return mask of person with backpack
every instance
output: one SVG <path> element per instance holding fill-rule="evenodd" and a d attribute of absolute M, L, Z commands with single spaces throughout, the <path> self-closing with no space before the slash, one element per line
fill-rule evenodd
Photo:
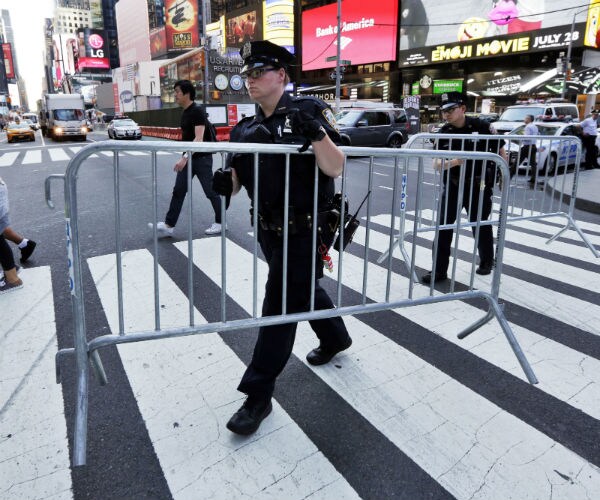
<path fill-rule="evenodd" d="M 214 128 L 208 119 L 204 108 L 195 103 L 195 89 L 190 80 L 179 80 L 174 85 L 175 100 L 183 109 L 181 120 L 182 140 L 198 142 L 217 140 L 214 134 Z M 212 190 L 212 154 L 197 152 L 192 154 L 191 163 L 192 175 L 197 177 L 207 198 L 211 203 L 215 216 L 215 221 L 204 232 L 208 235 L 216 235 L 222 233 L 220 196 Z M 173 168 L 177 174 L 170 204 L 164 222 L 157 222 L 156 227 L 158 235 L 162 237 L 171 237 L 177 222 L 188 190 L 187 181 L 187 169 L 189 160 L 185 151 Z M 149 222 L 148 226 L 152 229 L 155 225 Z"/>

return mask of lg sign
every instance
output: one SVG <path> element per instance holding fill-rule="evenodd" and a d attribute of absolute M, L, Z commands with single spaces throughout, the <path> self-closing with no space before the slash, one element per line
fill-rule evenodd
<path fill-rule="evenodd" d="M 104 40 L 103 39 L 100 35 L 96 34 L 91 34 L 89 37 L 89 42 L 90 46 L 94 49 L 98 49 L 102 48 L 104 44 Z"/>
<path fill-rule="evenodd" d="M 110 67 L 108 56 L 108 52 L 104 51 L 105 39 L 104 32 L 100 30 L 93 30 L 89 28 L 78 31 L 79 43 L 85 45 L 85 57 L 79 57 L 78 64 L 79 69 L 87 68 L 90 69 L 106 69 Z"/>
<path fill-rule="evenodd" d="M 398 0 L 380 0 L 376 2 L 366 2 L 362 0 L 343 0 L 340 44 L 342 60 L 351 60 L 351 64 L 362 64 L 383 61 L 390 61 L 395 59 L 397 32 Z M 320 8 L 304 11 L 302 15 L 303 70 L 311 70 L 336 66 L 335 61 L 325 61 L 328 57 L 337 55 L 337 5 L 334 3 Z"/>

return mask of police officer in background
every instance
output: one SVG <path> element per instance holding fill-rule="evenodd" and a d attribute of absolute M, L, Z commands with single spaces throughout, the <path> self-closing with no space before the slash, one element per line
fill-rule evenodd
<path fill-rule="evenodd" d="M 491 214 L 493 189 L 495 177 L 494 165 L 488 162 L 487 169 L 482 172 L 483 161 L 466 160 L 462 208 L 466 209 L 471 223 L 477 220 L 480 194 L 483 198 L 481 220 L 487 220 Z M 459 92 L 448 92 L 441 95 L 441 113 L 446 122 L 437 133 L 444 134 L 496 134 L 489 123 L 476 118 L 466 116 L 466 96 Z M 455 224 L 459 197 L 460 167 L 464 160 L 458 159 L 435 160 L 434 168 L 443 169 L 444 189 L 440 206 L 439 219 L 440 225 Z M 506 160 L 503 140 L 477 139 L 473 140 L 465 139 L 439 139 L 437 143 L 440 150 L 455 151 L 483 151 L 498 154 Z M 447 273 L 453 234 L 453 229 L 439 230 L 438 237 L 435 276 L 432 271 L 423 276 L 422 283 L 429 284 L 433 281 L 441 282 L 448 279 Z M 482 275 L 490 274 L 494 265 L 493 234 L 491 225 L 480 226 L 479 233 L 478 250 L 480 261 L 476 273 Z M 476 229 L 474 225 L 472 229 L 475 236 Z"/>
<path fill-rule="evenodd" d="M 290 81 L 288 72 L 294 58 L 287 50 L 268 41 L 255 41 L 244 44 L 240 52 L 244 62 L 241 73 L 251 98 L 259 104 L 257 116 L 244 118 L 231 131 L 230 142 L 311 145 L 315 155 L 291 155 L 290 160 L 287 287 L 287 313 L 303 312 L 310 309 L 312 252 L 312 224 L 315 156 L 318 164 L 318 212 L 330 209 L 334 193 L 334 179 L 343 172 L 344 156 L 334 141 L 339 141 L 332 110 L 321 100 L 310 97 L 293 98 L 283 90 Z M 282 311 L 283 235 L 285 160 L 284 155 L 260 155 L 258 199 L 254 200 L 254 156 L 249 154 L 236 154 L 229 157 L 226 170 L 216 170 L 213 180 L 213 190 L 224 196 L 236 194 L 243 185 L 251 199 L 252 210 L 258 210 L 258 239 L 269 269 L 262 311 L 263 316 L 279 315 Z M 256 431 L 262 421 L 272 410 L 271 400 L 276 378 L 284 368 L 292 352 L 297 322 L 260 328 L 252 359 L 237 389 L 249 396 L 227 424 L 228 429 L 237 434 L 248 435 Z M 308 362 L 317 365 L 328 363 L 337 353 L 349 347 L 352 341 L 341 317 L 310 321 L 321 344 L 307 355 Z M 329 309 L 335 307 L 324 289 L 315 281 L 315 310 Z M 323 276 L 323 263 L 317 254 L 316 263 L 316 281 Z M 323 243 L 319 232 L 317 246 Z"/>

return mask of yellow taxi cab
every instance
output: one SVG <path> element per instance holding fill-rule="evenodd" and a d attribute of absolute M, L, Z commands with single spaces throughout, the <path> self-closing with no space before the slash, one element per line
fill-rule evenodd
<path fill-rule="evenodd" d="M 35 134 L 34 132 L 27 123 L 19 123 L 11 122 L 6 126 L 7 140 L 10 144 L 11 143 L 17 140 L 24 140 L 35 141 Z"/>

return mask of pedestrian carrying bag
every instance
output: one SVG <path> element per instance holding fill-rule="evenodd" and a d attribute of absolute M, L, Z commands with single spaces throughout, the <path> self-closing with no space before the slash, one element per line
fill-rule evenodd
<path fill-rule="evenodd" d="M 207 118 L 206 120 L 203 139 L 204 142 L 217 142 L 217 132 L 215 127 L 209 119 Z"/>

